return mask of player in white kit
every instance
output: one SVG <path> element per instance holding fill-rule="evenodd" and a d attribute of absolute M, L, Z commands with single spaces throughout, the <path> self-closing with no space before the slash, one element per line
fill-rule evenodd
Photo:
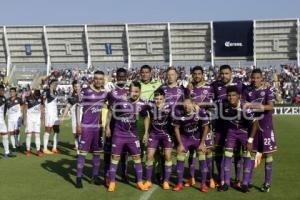
<path fill-rule="evenodd" d="M 78 144 L 80 140 L 80 135 L 77 130 L 77 124 L 81 122 L 82 114 L 82 108 L 80 105 L 79 95 L 80 93 L 81 88 L 80 83 L 76 80 L 75 79 L 72 83 L 73 90 L 72 94 L 68 97 L 66 106 L 65 107 L 64 112 L 60 120 L 61 122 L 62 123 L 67 115 L 69 110 L 71 111 L 71 116 L 72 132 L 74 136 L 75 140 L 75 148 L 77 152 L 78 155 L 79 153 L 78 148 Z"/>
<path fill-rule="evenodd" d="M 58 137 L 58 132 L 53 129 L 59 125 L 58 110 L 57 105 L 58 93 L 56 90 L 58 84 L 56 79 L 52 79 L 49 83 L 49 88 L 43 91 L 43 98 L 45 113 L 45 131 L 43 141 L 44 139 L 43 152 L 45 154 L 52 154 L 59 153 L 57 149 Z M 53 137 L 53 146 L 52 151 L 48 150 L 48 147 L 49 137 L 52 132 L 54 132 Z"/>
<path fill-rule="evenodd" d="M 32 135 L 35 135 L 35 140 L 36 150 L 37 156 L 42 156 L 43 153 L 40 149 L 40 142 L 41 144 L 40 138 L 41 118 L 42 102 L 41 93 L 40 95 L 40 90 L 34 90 L 30 95 L 25 98 L 25 104 L 24 108 L 26 115 L 26 153 L 25 151 L 26 156 L 30 156 L 31 152 L 31 139 Z"/>
<path fill-rule="evenodd" d="M 22 124 L 23 106 L 23 102 L 21 98 L 17 96 L 17 90 L 15 87 L 11 87 L 9 91 L 9 97 L 6 102 L 7 115 L 8 123 L 8 132 L 10 135 L 11 142 L 13 150 L 15 152 L 17 147 L 20 148 L 20 129 Z"/>
<path fill-rule="evenodd" d="M 15 155 L 11 154 L 9 150 L 9 140 L 6 123 L 5 120 L 6 109 L 5 105 L 6 103 L 6 99 L 4 95 L 4 91 L 5 89 L 3 85 L 0 85 L 0 134 L 2 137 L 2 141 L 4 149 L 4 156 L 5 158 L 10 157 L 15 157 Z"/>

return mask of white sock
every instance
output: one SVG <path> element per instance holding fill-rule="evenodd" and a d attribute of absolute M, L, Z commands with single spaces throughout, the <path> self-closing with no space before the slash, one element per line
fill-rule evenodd
<path fill-rule="evenodd" d="M 15 135 L 11 135 L 10 137 L 12 146 L 15 150 L 16 146 Z"/>
<path fill-rule="evenodd" d="M 9 154 L 9 140 L 8 135 L 3 135 L 2 137 L 2 141 L 4 148 L 4 150 L 5 154 Z"/>
<path fill-rule="evenodd" d="M 58 133 L 54 133 L 53 140 L 53 149 L 57 150 L 58 137 Z"/>
<path fill-rule="evenodd" d="M 41 145 L 40 135 L 41 134 L 37 133 L 35 135 L 35 140 L 36 150 L 39 151 L 40 151 L 40 143 Z"/>
<path fill-rule="evenodd" d="M 21 145 L 20 142 L 20 138 L 21 134 L 19 133 L 17 136 L 16 144 L 19 146 Z"/>
<path fill-rule="evenodd" d="M 45 132 L 44 136 L 43 140 L 44 138 L 44 147 L 43 145 L 44 150 L 48 150 L 49 134 L 50 135 L 49 133 Z"/>
<path fill-rule="evenodd" d="M 26 139 L 26 150 L 29 151 L 30 151 L 31 147 L 31 138 L 32 134 L 27 134 Z"/>

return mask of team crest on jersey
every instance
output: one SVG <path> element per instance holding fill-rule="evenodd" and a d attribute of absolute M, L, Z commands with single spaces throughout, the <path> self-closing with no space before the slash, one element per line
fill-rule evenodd
<path fill-rule="evenodd" d="M 17 99 L 13 102 L 18 103 L 18 100 Z"/>
<path fill-rule="evenodd" d="M 199 121 L 200 119 L 201 118 L 197 115 L 194 119 L 195 121 Z"/>
<path fill-rule="evenodd" d="M 203 94 L 207 95 L 208 93 L 208 91 L 207 90 L 203 90 Z"/>
<path fill-rule="evenodd" d="M 218 90 L 221 91 L 222 89 L 222 87 L 218 87 Z"/>
<path fill-rule="evenodd" d="M 5 101 L 5 98 L 2 98 L 2 101 Z"/>
<path fill-rule="evenodd" d="M 265 92 L 263 90 L 260 94 L 261 96 L 265 96 Z"/>
<path fill-rule="evenodd" d="M 41 99 L 38 99 L 38 102 L 41 103 Z"/>
<path fill-rule="evenodd" d="M 250 97 L 252 96 L 252 92 L 250 92 L 248 93 Z"/>

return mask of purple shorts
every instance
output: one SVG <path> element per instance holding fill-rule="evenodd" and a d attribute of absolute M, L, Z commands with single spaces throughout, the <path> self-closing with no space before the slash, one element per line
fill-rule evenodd
<path fill-rule="evenodd" d="M 256 152 L 267 153 L 271 153 L 277 151 L 277 146 L 274 133 L 272 129 L 268 129 L 264 131 L 258 130 L 257 133 L 254 138 L 253 145 L 253 151 Z"/>
<path fill-rule="evenodd" d="M 99 152 L 103 151 L 103 143 L 102 132 L 102 128 L 98 129 L 94 129 L 84 128 L 82 130 L 81 138 L 79 146 L 79 150 L 89 152 Z"/>
<path fill-rule="evenodd" d="M 140 155 L 141 153 L 140 141 L 139 140 L 137 137 L 121 137 L 113 135 L 112 138 L 112 155 L 120 156 L 124 151 L 124 148 L 127 148 L 126 149 L 130 154 L 131 155 L 135 156 L 136 155 Z"/>
<path fill-rule="evenodd" d="M 246 146 L 248 138 L 248 133 L 243 131 L 238 130 L 228 129 L 227 136 L 225 142 L 225 147 L 226 149 L 230 149 L 232 150 L 237 149 L 239 144 L 240 144 L 244 147 Z"/>
<path fill-rule="evenodd" d="M 181 139 L 184 147 L 186 151 L 186 152 L 190 150 L 194 150 L 198 151 L 199 146 L 201 141 L 202 140 L 198 139 L 195 138 L 182 135 L 181 134 Z"/>
<path fill-rule="evenodd" d="M 173 145 L 172 140 L 170 135 L 164 134 L 166 135 L 150 135 L 148 142 L 148 148 L 153 149 L 157 149 L 158 145 L 161 143 L 163 144 L 163 148 L 165 148 L 172 149 Z"/>
<path fill-rule="evenodd" d="M 214 134 L 214 142 L 215 146 L 217 146 L 224 147 L 226 138 L 227 133 L 226 135 L 226 133 L 216 132 Z"/>

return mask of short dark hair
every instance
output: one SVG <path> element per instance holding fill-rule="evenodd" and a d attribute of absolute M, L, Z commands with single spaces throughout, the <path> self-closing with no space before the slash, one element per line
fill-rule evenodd
<path fill-rule="evenodd" d="M 11 86 L 10 91 L 14 91 L 17 92 L 17 88 L 16 87 L 12 87 Z"/>
<path fill-rule="evenodd" d="M 228 86 L 226 92 L 228 94 L 232 92 L 237 92 L 235 93 L 240 94 L 240 92 L 236 86 Z"/>
<path fill-rule="evenodd" d="M 152 69 L 149 65 L 143 65 L 142 67 L 141 65 L 140 71 L 144 70 L 142 69 L 148 69 L 151 73 Z"/>
<path fill-rule="evenodd" d="M 129 90 L 133 89 L 131 88 L 134 87 L 139 87 L 137 88 L 141 89 L 141 84 L 137 81 L 133 81 L 130 85 Z"/>
<path fill-rule="evenodd" d="M 229 69 L 231 72 L 232 70 L 230 66 L 231 65 L 221 65 L 220 67 L 220 71 L 224 70 L 225 69 Z"/>
<path fill-rule="evenodd" d="M 258 73 L 262 75 L 262 72 L 260 68 L 256 68 L 252 70 L 251 75 Z"/>
<path fill-rule="evenodd" d="M 177 74 L 177 69 L 173 66 L 169 66 L 171 67 L 168 67 L 166 71 L 167 73 L 172 70 L 174 70 Z"/>
<path fill-rule="evenodd" d="M 159 89 L 155 90 L 154 95 L 154 97 L 159 96 L 165 96 L 165 93 L 163 89 L 161 88 L 157 88 Z"/>
<path fill-rule="evenodd" d="M 79 80 L 73 80 L 72 85 L 73 87 L 80 82 L 77 81 Z"/>
<path fill-rule="evenodd" d="M 100 70 L 96 70 L 94 73 L 94 75 L 103 75 L 104 77 L 105 73 L 104 72 Z"/>
<path fill-rule="evenodd" d="M 193 66 L 192 72 L 193 74 L 196 70 L 200 70 L 202 73 L 203 75 L 204 71 L 202 67 L 203 66 L 195 66 L 194 68 Z"/>
<path fill-rule="evenodd" d="M 0 84 L 0 89 L 5 89 L 4 85 L 2 84 Z"/>
<path fill-rule="evenodd" d="M 124 68 L 118 68 L 116 72 L 116 74 L 122 73 L 126 73 L 127 75 L 127 70 Z"/>

